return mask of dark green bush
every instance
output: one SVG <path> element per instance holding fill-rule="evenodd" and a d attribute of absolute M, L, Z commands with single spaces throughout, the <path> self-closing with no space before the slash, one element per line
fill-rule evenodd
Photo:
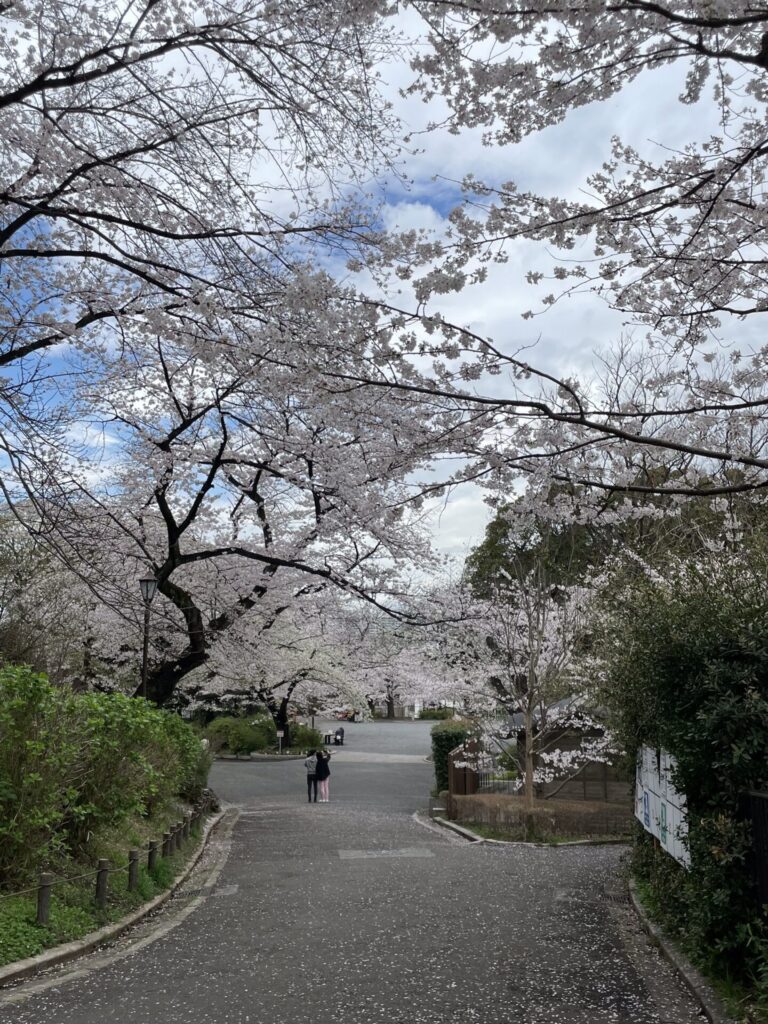
<path fill-rule="evenodd" d="M 451 720 L 437 723 L 431 730 L 432 753 L 437 791 L 448 789 L 448 753 L 467 739 L 472 733 L 474 728 L 471 722 L 464 720 Z"/>
<path fill-rule="evenodd" d="M 205 729 L 205 736 L 208 738 L 213 752 L 223 748 L 236 755 L 248 754 L 252 751 L 263 751 L 277 746 L 276 728 L 271 716 L 259 716 L 255 718 L 251 716 L 220 716 L 213 720 Z"/>
<path fill-rule="evenodd" d="M 447 708 L 423 708 L 419 713 L 419 719 L 424 720 L 444 720 L 451 719 L 455 713 L 453 709 Z"/>
<path fill-rule="evenodd" d="M 291 727 L 290 733 L 291 745 L 292 748 L 304 750 L 313 749 L 320 749 L 323 745 L 323 736 L 319 731 L 302 724 L 296 724 Z"/>
<path fill-rule="evenodd" d="M 253 751 L 264 749 L 269 745 L 263 729 L 252 723 L 252 719 L 243 717 L 221 716 L 210 723 L 206 730 L 206 736 L 211 740 L 214 750 L 223 747 L 236 756 L 246 755 Z"/>
<path fill-rule="evenodd" d="M 647 885 L 650 896 L 703 966 L 749 984 L 759 979 L 768 919 L 759 907 L 746 862 L 751 843 L 750 825 L 742 816 L 741 796 L 745 790 L 764 787 L 768 778 L 768 594 L 763 583 L 767 567 L 759 553 L 741 565 L 686 568 L 662 582 L 640 581 L 623 594 L 599 640 L 604 656 L 606 679 L 605 697 L 612 709 L 622 738 L 630 754 L 643 743 L 669 751 L 676 759 L 675 785 L 687 798 L 691 870 L 684 870 L 643 835 L 638 842 L 635 855 L 636 873 Z"/>
<path fill-rule="evenodd" d="M 166 713 L 163 720 L 164 729 L 175 751 L 178 762 L 178 776 L 176 784 L 176 792 L 181 798 L 193 803 L 199 800 L 207 785 L 212 759 L 211 753 L 203 748 L 198 733 L 178 716 L 174 714 Z"/>
<path fill-rule="evenodd" d="M 268 715 L 264 715 L 252 720 L 251 724 L 258 737 L 258 746 L 253 748 L 256 750 L 265 750 L 277 747 L 277 734 L 276 726 L 273 719 Z"/>

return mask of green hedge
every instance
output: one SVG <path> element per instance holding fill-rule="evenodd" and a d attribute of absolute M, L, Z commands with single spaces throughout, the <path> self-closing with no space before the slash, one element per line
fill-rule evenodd
<path fill-rule="evenodd" d="M 74 694 L 69 689 L 51 686 L 46 677 L 21 667 L 0 670 L 0 885 L 9 885 L 51 862 L 53 857 L 75 855 L 94 831 L 119 824 L 135 814 L 147 816 L 176 798 L 195 799 L 206 783 L 210 760 L 190 728 L 174 715 L 122 694 Z"/>
<path fill-rule="evenodd" d="M 290 729 L 291 749 L 309 750 L 310 749 L 321 749 L 323 746 L 323 735 L 317 730 L 303 724 L 293 724 Z"/>
<path fill-rule="evenodd" d="M 432 754 L 435 774 L 437 792 L 448 789 L 448 754 L 471 735 L 474 727 L 472 723 L 464 720 L 452 720 L 440 722 L 431 728 L 431 734 Z"/>
<path fill-rule="evenodd" d="M 742 793 L 768 785 L 768 594 L 764 582 L 768 564 L 760 554 L 733 568 L 721 565 L 682 568 L 662 582 L 637 581 L 610 613 L 600 641 L 607 680 L 606 695 L 627 750 L 632 754 L 642 743 L 669 751 L 676 759 L 675 786 L 686 795 L 691 870 L 682 868 L 643 832 L 635 847 L 635 871 L 667 925 L 676 930 L 702 967 L 768 992 L 768 916 L 759 905 L 747 865 L 752 833 L 742 814 Z"/>
<path fill-rule="evenodd" d="M 237 756 L 246 755 L 253 751 L 260 751 L 275 747 L 277 743 L 276 728 L 272 719 L 266 716 L 254 719 L 252 715 L 247 717 L 221 716 L 212 721 L 205 730 L 205 735 L 210 741 L 214 751 L 223 747 Z"/>
<path fill-rule="evenodd" d="M 424 720 L 445 720 L 452 719 L 455 713 L 454 709 L 448 708 L 424 708 L 419 713 L 419 719 Z"/>

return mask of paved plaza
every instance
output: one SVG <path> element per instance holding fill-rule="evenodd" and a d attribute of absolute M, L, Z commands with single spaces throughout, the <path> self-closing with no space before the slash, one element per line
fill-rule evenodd
<path fill-rule="evenodd" d="M 211 1024 L 443 1024 L 692 1024 L 702 1018 L 664 961 L 643 936 L 626 901 L 621 847 L 538 848 L 470 843 L 416 820 L 413 813 L 426 809 L 433 771 L 427 762 L 429 723 L 347 724 L 345 747 L 333 749 L 330 804 L 307 804 L 302 762 L 217 762 L 211 781 L 228 810 L 198 870 L 163 912 L 105 950 L 0 994 L 0 1024 Z"/>

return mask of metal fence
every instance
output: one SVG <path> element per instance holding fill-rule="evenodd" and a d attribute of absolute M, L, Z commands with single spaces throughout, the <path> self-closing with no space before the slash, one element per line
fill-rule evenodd
<path fill-rule="evenodd" d="M 449 792 L 453 795 L 465 795 L 497 793 L 513 794 L 519 792 L 520 784 L 516 773 L 509 770 L 509 764 L 505 751 L 500 748 L 472 739 L 454 749 L 449 755 Z"/>
<path fill-rule="evenodd" d="M 744 795 L 744 807 L 745 815 L 751 824 L 753 840 L 752 852 L 749 861 L 749 865 L 761 905 L 768 905 L 768 792 L 758 791 L 750 791 Z"/>
<path fill-rule="evenodd" d="M 117 872 L 128 872 L 128 891 L 133 891 L 138 887 L 141 850 L 129 850 L 127 863 L 115 866 L 105 859 L 99 859 L 95 869 L 75 876 L 58 877 L 49 872 L 41 872 L 36 885 L 14 892 L 0 894 L 0 901 L 36 892 L 37 896 L 36 924 L 43 925 L 49 924 L 51 895 L 52 889 L 57 885 L 79 881 L 88 878 L 94 878 L 94 898 L 97 908 L 104 909 L 107 903 L 110 874 Z M 150 841 L 146 853 L 146 864 L 149 871 L 154 871 L 160 857 L 165 858 L 180 850 L 184 841 L 190 837 L 192 831 L 210 810 L 213 801 L 207 792 L 203 800 L 194 810 L 172 826 L 169 832 L 163 833 L 163 839 Z"/>

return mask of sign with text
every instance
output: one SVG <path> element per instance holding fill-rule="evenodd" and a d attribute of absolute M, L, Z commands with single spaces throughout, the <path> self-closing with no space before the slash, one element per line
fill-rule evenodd
<path fill-rule="evenodd" d="M 664 751 L 643 746 L 638 753 L 636 778 L 635 815 L 647 831 L 656 836 L 664 850 L 686 867 L 691 863 L 686 843 L 687 833 L 686 804 L 685 795 L 677 791 L 671 781 L 675 766 L 674 758 Z"/>

